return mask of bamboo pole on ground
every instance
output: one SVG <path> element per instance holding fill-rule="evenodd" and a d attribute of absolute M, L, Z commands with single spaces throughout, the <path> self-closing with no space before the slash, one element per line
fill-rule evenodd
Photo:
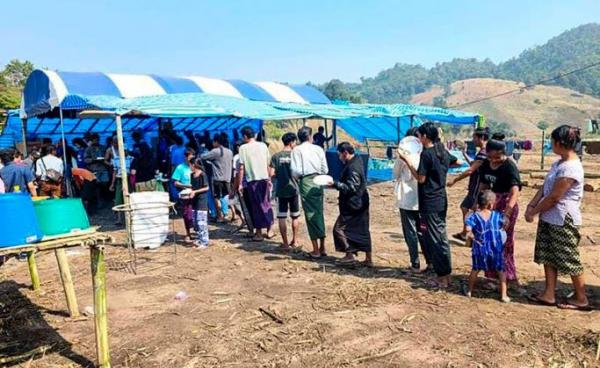
<path fill-rule="evenodd" d="M 32 283 L 32 289 L 38 291 L 41 287 L 41 285 L 37 268 L 35 257 L 35 252 L 33 251 L 29 251 L 31 252 L 27 252 L 27 257 L 28 265 Z"/>
<path fill-rule="evenodd" d="M 61 279 L 69 312 L 70 316 L 74 318 L 79 316 L 78 304 L 77 301 L 74 287 L 67 258 L 64 248 L 55 249 L 55 253 L 59 269 Z"/>
<path fill-rule="evenodd" d="M 106 287 L 106 271 L 104 259 L 104 246 L 93 246 L 90 248 L 92 277 L 94 294 L 94 309 L 95 329 L 98 366 L 102 368 L 111 368 L 108 335 L 107 304 Z"/>

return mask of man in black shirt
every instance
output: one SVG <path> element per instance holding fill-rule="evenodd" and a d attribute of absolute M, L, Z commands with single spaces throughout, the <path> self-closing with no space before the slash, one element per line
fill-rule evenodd
<path fill-rule="evenodd" d="M 317 145 L 324 149 L 325 149 L 325 143 L 331 140 L 333 136 L 327 137 L 324 134 L 324 128 L 325 127 L 321 126 L 318 128 L 318 132 L 313 135 L 313 144 Z"/>

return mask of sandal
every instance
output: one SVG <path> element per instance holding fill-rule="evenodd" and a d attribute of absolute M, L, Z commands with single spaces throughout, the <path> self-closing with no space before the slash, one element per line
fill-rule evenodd
<path fill-rule="evenodd" d="M 342 265 L 347 265 L 356 263 L 358 261 L 355 259 L 340 258 L 342 259 L 338 259 L 336 262 Z"/>
<path fill-rule="evenodd" d="M 457 233 L 452 235 L 452 239 L 453 238 L 460 241 L 466 242 L 466 236 L 461 232 L 462 233 Z"/>
<path fill-rule="evenodd" d="M 313 253 L 309 252 L 306 253 L 310 259 L 317 260 L 321 258 L 321 257 L 320 253 L 319 255 L 314 255 Z"/>
<path fill-rule="evenodd" d="M 529 301 L 539 305 L 545 306 L 549 306 L 553 307 L 558 305 L 557 304 L 556 302 L 550 302 L 540 299 L 538 295 L 536 294 L 530 294 L 532 295 L 528 295 L 527 298 Z"/>
<path fill-rule="evenodd" d="M 251 242 L 263 242 L 264 240 L 264 238 L 262 237 L 257 237 L 255 236 L 250 239 Z"/>
<path fill-rule="evenodd" d="M 589 304 L 583 305 L 581 305 L 575 304 L 572 300 L 568 299 L 563 303 L 560 303 L 555 306 L 560 309 L 567 310 L 571 310 L 588 312 L 592 310 L 592 308 Z"/>

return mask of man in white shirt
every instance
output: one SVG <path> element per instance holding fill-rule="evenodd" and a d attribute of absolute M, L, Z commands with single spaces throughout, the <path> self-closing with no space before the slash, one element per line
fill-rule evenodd
<path fill-rule="evenodd" d="M 60 158 L 56 157 L 56 147 L 53 145 L 49 145 L 45 147 L 45 155 L 36 161 L 36 175 L 40 180 L 41 184 L 40 191 L 40 196 L 49 196 L 55 198 L 60 198 L 62 190 L 62 178 L 64 174 L 64 169 L 63 162 Z"/>
<path fill-rule="evenodd" d="M 420 272 L 419 245 L 420 245 L 428 267 L 430 266 L 430 261 L 422 242 L 418 234 L 418 230 L 420 219 L 419 214 L 418 187 L 418 183 L 405 163 L 397 158 L 393 170 L 393 175 L 396 181 L 396 189 L 397 205 L 399 209 L 403 235 L 409 251 L 411 269 L 416 272 Z M 420 160 L 420 153 L 412 153 L 407 155 L 413 167 L 418 167 Z M 412 128 L 408 131 L 406 136 L 416 136 L 416 129 Z M 403 149 L 399 146 L 399 150 Z"/>
<path fill-rule="evenodd" d="M 270 155 L 268 148 L 263 142 L 256 141 L 254 129 L 246 125 L 241 131 L 244 143 L 239 150 L 239 160 L 240 166 L 235 183 L 235 187 L 239 193 L 241 186 L 242 178 L 245 177 L 247 184 L 247 191 L 250 198 L 252 218 L 253 224 L 256 232 L 253 241 L 264 241 L 263 228 L 267 233 L 267 239 L 273 236 L 268 232 L 274 221 L 273 213 L 270 200 L 271 182 L 269 173 Z"/>
<path fill-rule="evenodd" d="M 319 146 L 312 144 L 312 129 L 309 127 L 304 127 L 299 130 L 297 135 L 300 144 L 293 149 L 291 155 L 291 166 L 292 174 L 299 179 L 299 186 L 301 198 L 309 235 L 313 246 L 313 251 L 309 254 L 314 258 L 319 258 L 326 255 L 324 240 L 326 236 L 326 232 L 324 220 L 323 199 L 324 194 L 321 186 L 316 185 L 313 181 L 314 177 L 318 175 L 323 175 L 328 173 L 328 168 L 324 150 Z"/>

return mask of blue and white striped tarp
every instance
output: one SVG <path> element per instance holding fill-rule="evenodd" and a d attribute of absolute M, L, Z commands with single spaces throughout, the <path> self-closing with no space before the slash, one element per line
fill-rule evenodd
<path fill-rule="evenodd" d="M 112 96 L 122 98 L 132 98 L 146 96 L 187 93 L 200 93 L 241 98 L 250 100 L 272 102 L 289 102 L 301 104 L 330 104 L 330 100 L 322 93 L 315 88 L 307 85 L 289 85 L 273 82 L 262 82 L 252 83 L 239 80 L 224 80 L 197 76 L 179 77 L 169 77 L 153 75 L 70 72 L 43 70 L 39 69 L 33 71 L 27 80 L 24 89 L 21 110 L 21 117 L 38 115 L 60 106 L 64 109 L 82 109 L 88 107 L 82 105 L 82 101 L 71 96 Z"/>

